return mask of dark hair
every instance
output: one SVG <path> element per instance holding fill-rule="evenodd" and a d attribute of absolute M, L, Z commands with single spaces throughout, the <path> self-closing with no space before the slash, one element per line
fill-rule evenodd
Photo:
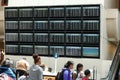
<path fill-rule="evenodd" d="M 84 71 L 84 73 L 86 76 L 90 74 L 90 69 L 89 71 L 88 69 Z"/>
<path fill-rule="evenodd" d="M 72 66 L 73 64 L 73 62 L 72 61 L 68 61 L 64 66 L 65 68 L 69 68 L 71 64 Z"/>
<path fill-rule="evenodd" d="M 10 60 L 7 60 L 3 61 L 3 62 L 1 66 L 3 67 L 7 67 L 10 68 L 11 62 L 10 64 Z"/>
<path fill-rule="evenodd" d="M 40 60 L 40 56 L 37 54 L 33 54 L 34 63 L 36 63 Z"/>
<path fill-rule="evenodd" d="M 52 68 L 50 67 L 48 67 L 48 71 L 51 72 L 52 72 Z"/>
<path fill-rule="evenodd" d="M 28 71 L 25 71 L 24 75 L 26 76 L 30 76 L 29 75 Z"/>
<path fill-rule="evenodd" d="M 76 70 L 78 71 L 79 68 L 84 66 L 82 65 L 84 64 L 78 63 L 80 64 L 77 64 Z"/>
<path fill-rule="evenodd" d="M 45 68 L 45 65 L 43 64 L 39 66 L 43 69 L 44 72 Z"/>

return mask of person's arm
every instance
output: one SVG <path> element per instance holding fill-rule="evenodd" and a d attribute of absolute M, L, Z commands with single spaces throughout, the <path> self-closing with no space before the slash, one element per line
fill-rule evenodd
<path fill-rule="evenodd" d="M 63 74 L 63 80 L 68 80 L 69 75 L 68 77 L 69 72 L 67 70 L 66 69 Z"/>

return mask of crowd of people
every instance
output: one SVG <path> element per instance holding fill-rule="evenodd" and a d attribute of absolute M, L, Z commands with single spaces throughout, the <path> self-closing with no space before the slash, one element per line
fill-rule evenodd
<path fill-rule="evenodd" d="M 63 78 L 60 79 L 63 80 L 89 80 L 91 73 L 89 69 L 88 69 L 83 72 L 83 64 L 79 63 L 78 65 L 77 63 L 76 70 L 72 71 L 74 66 L 74 63 L 72 61 L 68 61 L 64 66 L 63 70 L 62 68 Z"/>
<path fill-rule="evenodd" d="M 13 66 L 13 63 L 10 62 L 12 61 L 8 58 L 7 57 L 4 61 L 4 56 L 5 56 L 3 51 L 1 51 L 0 57 L 0 61 L 1 67 L 0 65 L 0 80 L 2 80 L 1 78 L 4 78 L 6 80 L 43 80 L 43 74 L 45 70 L 45 65 L 42 65 L 41 62 L 41 58 L 38 54 L 34 54 L 32 55 L 34 62 L 34 63 L 31 67 L 29 64 L 26 59 L 27 58 L 23 58 L 16 62 L 16 66 Z M 74 65 L 75 64 L 71 61 L 67 61 L 67 62 L 64 66 L 61 71 L 61 76 L 58 77 L 58 73 L 56 76 L 56 80 L 89 80 L 90 74 L 91 74 L 89 70 L 88 69 L 83 72 L 83 64 L 79 63 L 78 65 L 77 63 L 76 69 L 73 71 L 72 72 Z M 51 68 L 49 68 L 48 71 L 51 72 Z"/>
<path fill-rule="evenodd" d="M 28 63 L 25 58 L 22 59 L 17 62 L 16 71 L 16 75 L 18 80 L 43 80 L 43 72 L 45 69 L 45 65 L 42 65 L 41 63 L 41 59 L 39 55 L 37 54 L 33 54 L 33 56 L 34 64 L 30 67 Z M 72 71 L 74 67 L 74 63 L 71 61 L 67 61 L 67 62 L 62 69 L 62 76 L 59 77 L 61 78 L 57 79 L 58 75 L 56 76 L 56 80 L 60 80 L 59 79 L 62 80 L 89 80 L 90 75 L 90 73 L 91 75 L 90 70 L 88 70 L 88 69 L 83 72 L 83 64 L 79 63 L 78 65 L 77 63 L 76 70 Z"/>
<path fill-rule="evenodd" d="M 42 65 L 41 62 L 41 58 L 38 54 L 34 54 L 32 55 L 34 62 L 34 63 L 31 67 L 29 64 L 26 59 L 27 58 L 20 59 L 20 60 L 16 62 L 16 66 L 14 67 L 12 67 L 12 64 L 9 58 L 7 58 L 3 61 L 1 61 L 0 72 L 0 80 L 2 80 L 1 77 L 1 76 L 6 78 L 8 78 L 4 80 L 43 80 L 43 74 L 45 69 L 45 65 Z M 82 63 L 77 64 L 76 68 L 73 72 L 74 64 L 72 61 L 67 61 L 63 68 L 61 70 L 61 76 L 58 77 L 58 73 L 56 76 L 56 80 L 89 80 L 89 78 L 91 74 L 89 70 L 88 69 L 83 72 L 83 66 L 84 68 L 83 64 L 80 64 Z M 51 68 L 47 69 L 50 71 L 51 71 Z"/>

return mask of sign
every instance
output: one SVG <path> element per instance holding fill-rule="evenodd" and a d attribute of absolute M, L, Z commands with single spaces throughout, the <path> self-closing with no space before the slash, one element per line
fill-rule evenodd
<path fill-rule="evenodd" d="M 54 57 L 56 59 L 59 57 L 57 52 L 56 54 L 55 52 Z"/>

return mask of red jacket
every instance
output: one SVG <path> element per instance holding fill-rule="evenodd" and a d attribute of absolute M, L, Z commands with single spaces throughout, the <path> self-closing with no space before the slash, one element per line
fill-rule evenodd
<path fill-rule="evenodd" d="M 83 80 L 89 80 L 85 77 L 83 78 L 81 79 Z"/>

